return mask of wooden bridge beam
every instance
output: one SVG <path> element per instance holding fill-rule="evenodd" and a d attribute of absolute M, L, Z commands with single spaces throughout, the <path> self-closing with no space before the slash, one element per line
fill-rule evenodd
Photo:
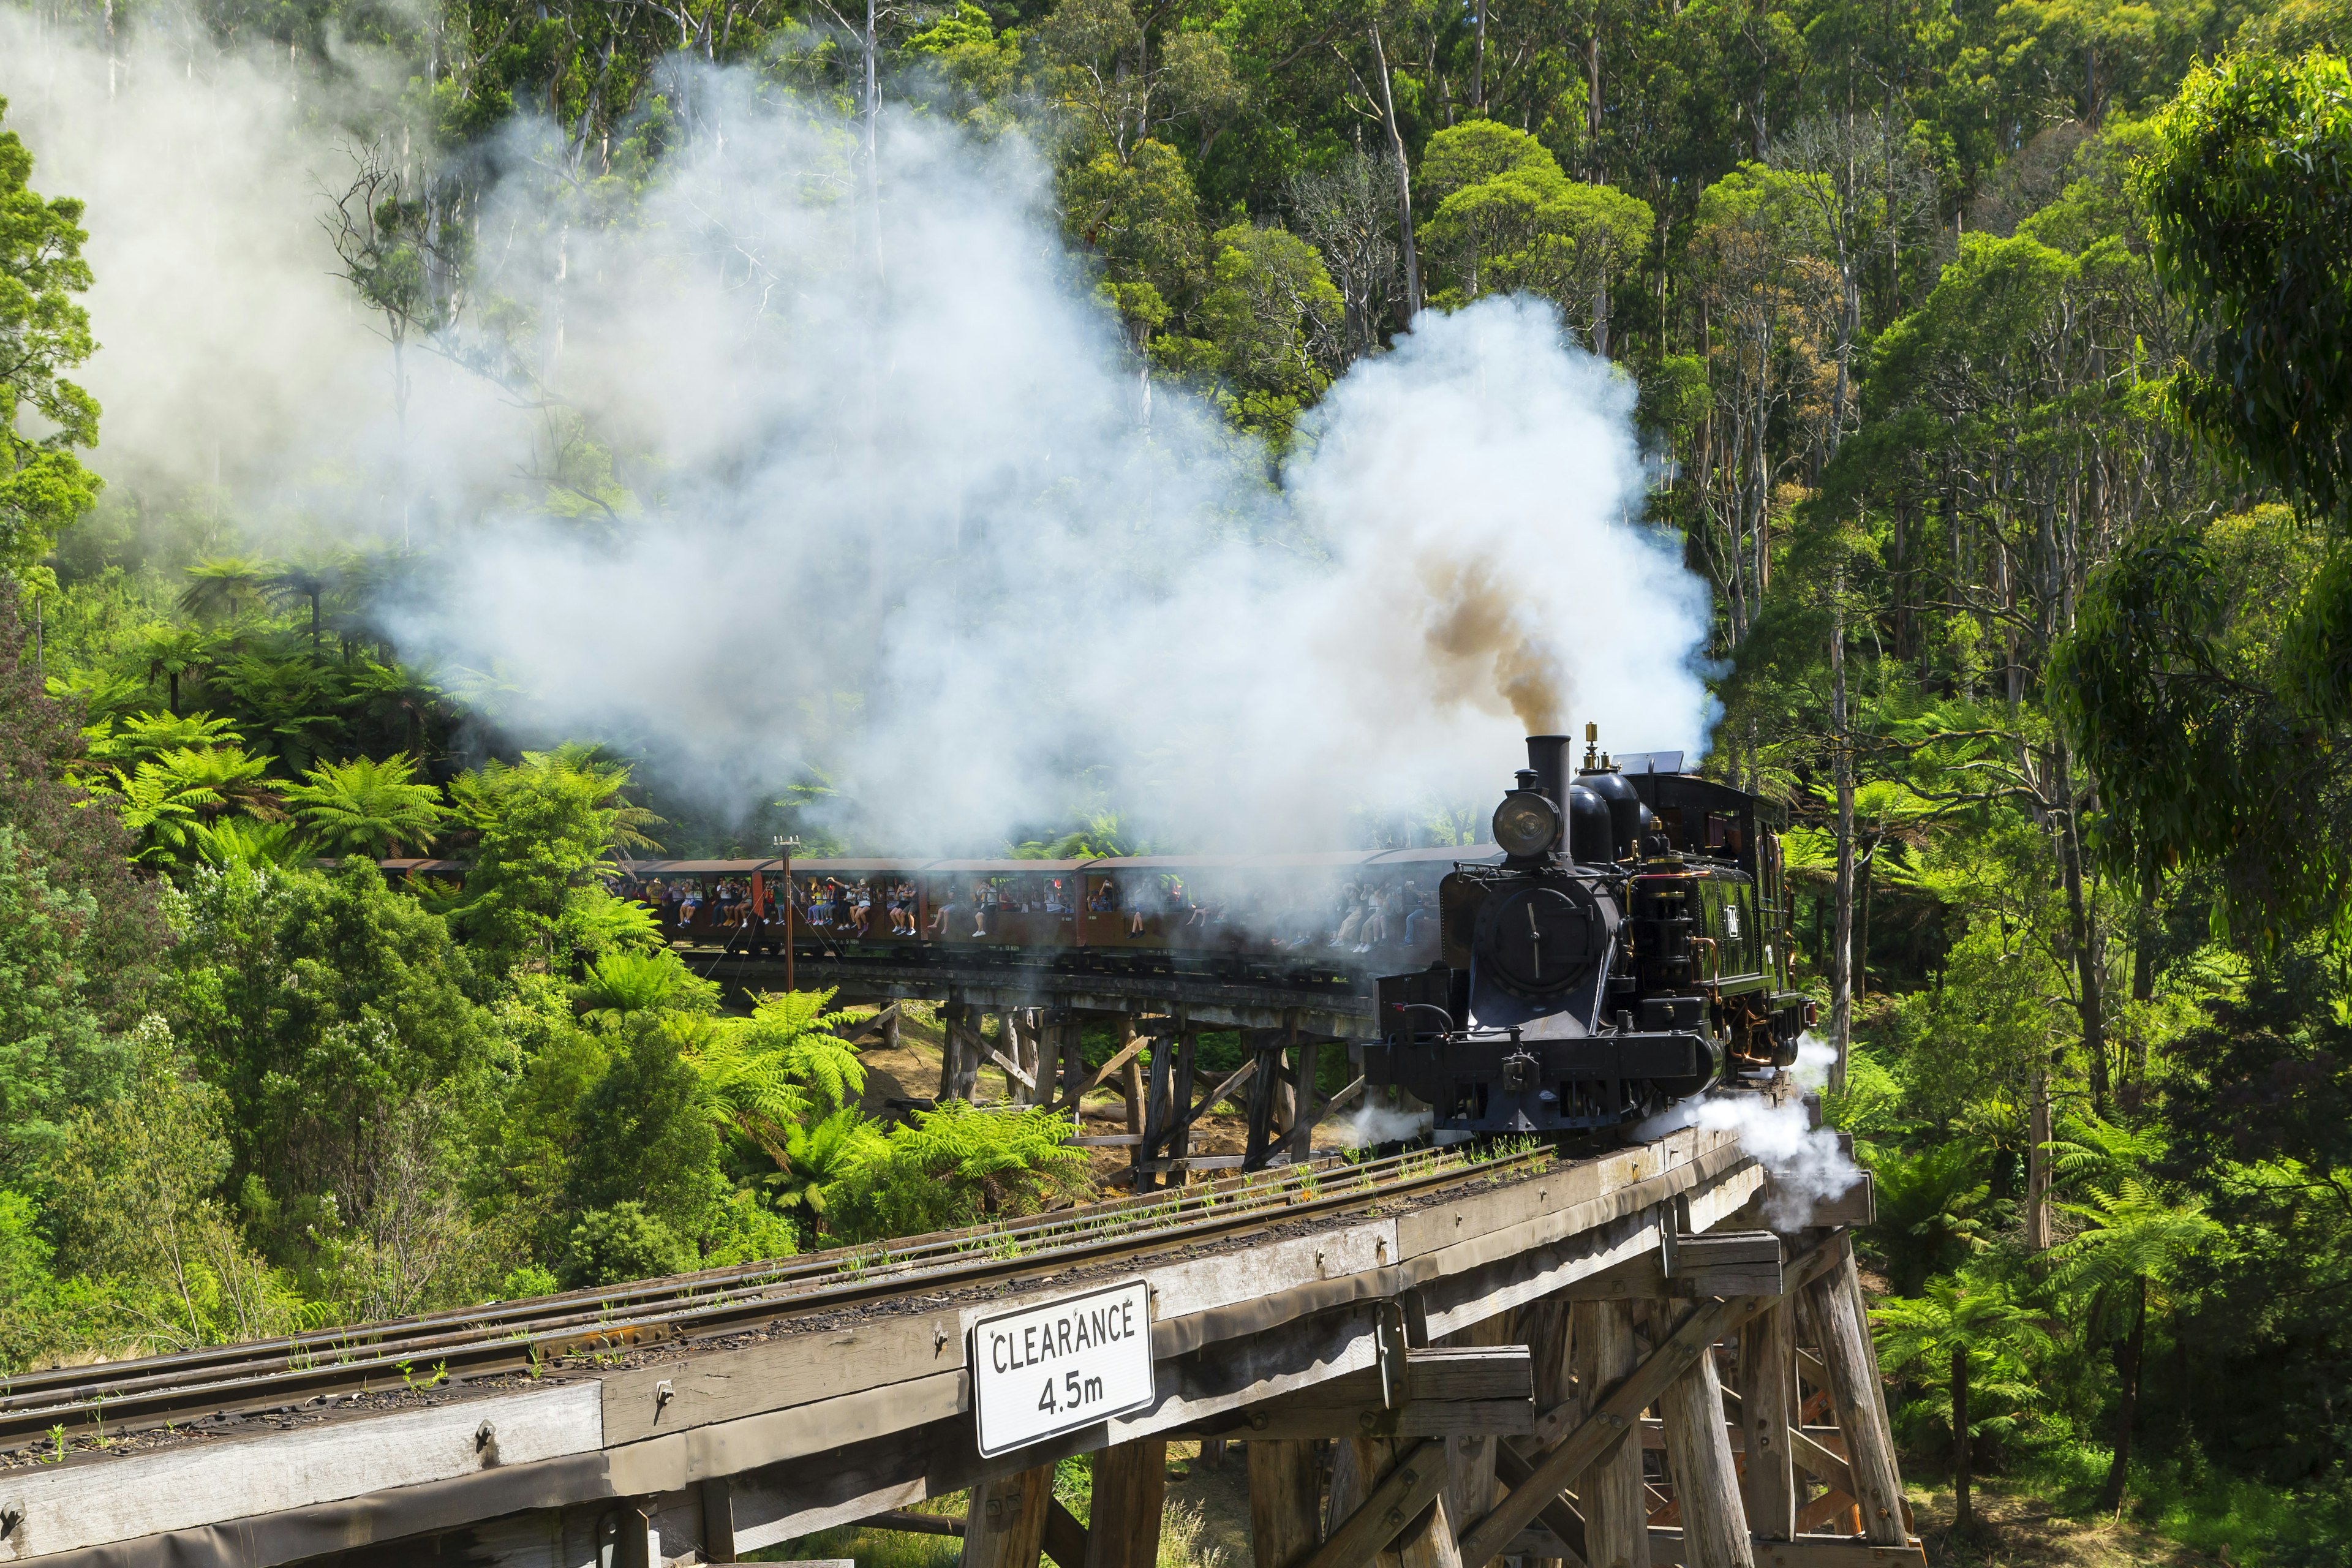
<path fill-rule="evenodd" d="M 1793 1536 L 1796 1504 L 1791 1428 L 1797 1426 L 1793 1303 L 1782 1302 L 1767 1309 L 1741 1328 L 1735 1380 L 1739 1399 L 1745 1464 L 1742 1493 L 1750 1532 L 1760 1539 L 1785 1541 Z"/>
<path fill-rule="evenodd" d="M 1167 1441 L 1160 1437 L 1145 1437 L 1100 1449 L 1093 1457 L 1092 1496 L 1084 1568 L 1157 1568 L 1167 1477 Z"/>
<path fill-rule="evenodd" d="M 1636 1446 L 1621 1443 L 1576 1478 L 1562 1483 L 1575 1488 L 1585 1526 L 1586 1561 L 1595 1568 L 1648 1568 L 1647 1514 L 1643 1492 L 1641 1453 Z M 1577 1301 L 1571 1308 L 1571 1342 L 1578 1383 L 1585 1393 L 1577 1415 L 1590 1423 L 1599 1412 L 1598 1391 L 1616 1385 L 1636 1369 L 1632 1304 L 1614 1300 Z"/>
<path fill-rule="evenodd" d="M 1724 1416 L 1723 1392 L 1712 1349 L 1699 1356 L 1691 1369 L 1669 1385 L 1659 1400 L 1685 1545 L 1685 1562 L 1694 1568 L 1754 1568 L 1754 1558 Z"/>
<path fill-rule="evenodd" d="M 1251 1438 L 1244 1447 L 1249 1496 L 1253 1568 L 1299 1568 L 1320 1542 L 1320 1479 L 1313 1441 Z"/>
<path fill-rule="evenodd" d="M 1903 1545 L 1909 1540 L 1903 1515 L 1901 1483 L 1883 1409 L 1875 1359 L 1864 1325 L 1859 1283 L 1849 1240 L 1842 1235 L 1837 1244 L 1842 1253 L 1829 1272 L 1807 1285 L 1802 1304 L 1817 1338 L 1861 1510 L 1863 1531 L 1871 1544 Z"/>
<path fill-rule="evenodd" d="M 1037 1568 L 1051 1508 L 1055 1465 L 1048 1463 L 1006 1476 L 984 1480 L 970 1490 L 961 1568 Z"/>

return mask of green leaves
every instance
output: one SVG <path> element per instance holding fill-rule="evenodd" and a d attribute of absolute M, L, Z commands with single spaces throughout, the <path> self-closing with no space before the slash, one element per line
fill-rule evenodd
<path fill-rule="evenodd" d="M 363 756 L 311 768 L 301 784 L 285 789 L 285 799 L 330 851 L 379 859 L 401 855 L 404 845 L 420 849 L 427 847 L 449 814 L 434 785 L 415 782 L 415 763 L 404 752 L 378 761 Z"/>
<path fill-rule="evenodd" d="M 1081 1191 L 1087 1163 L 1085 1152 L 1068 1147 L 1069 1123 L 1041 1110 L 982 1110 L 951 1100 L 931 1111 L 916 1111 L 912 1121 L 895 1130 L 884 1150 L 860 1165 L 836 1198 L 836 1228 L 848 1239 L 870 1239 L 922 1234 L 972 1225 L 990 1218 L 1031 1214 Z"/>
<path fill-rule="evenodd" d="M 1488 293 L 1520 290 L 1541 293 L 1557 302 L 1571 321 L 1591 326 L 1597 292 L 1608 288 L 1645 247 L 1655 220 L 1650 205 L 1613 187 L 1570 181 L 1547 149 L 1530 134 L 1477 120 L 1433 135 L 1424 162 L 1424 186 L 1439 199 L 1434 214 L 1422 226 L 1421 242 L 1452 283 L 1434 299 L 1458 306 Z"/>
<path fill-rule="evenodd" d="M 673 1010 L 705 1016 L 716 1009 L 721 987 L 693 974 L 677 953 L 666 948 L 652 952 L 624 951 L 603 953 L 592 962 L 586 979 L 573 994 L 583 1017 L 593 1025 L 616 1026 L 637 1015 Z"/>
<path fill-rule="evenodd" d="M 47 552 L 58 531 L 94 502 L 100 481 L 82 468 L 73 450 L 96 446 L 100 406 L 87 392 L 63 375 L 95 351 L 87 313 L 72 298 L 91 286 L 91 273 L 80 255 L 82 203 L 64 198 L 46 200 L 28 187 L 34 159 L 15 132 L 0 132 L 0 569 L 21 569 Z M 35 418 L 29 433 L 24 418 L 28 411 Z"/>
<path fill-rule="evenodd" d="M 632 774 L 627 765 L 603 760 L 593 746 L 569 745 L 546 752 L 525 752 L 519 765 L 494 761 L 450 786 L 457 819 L 478 835 L 460 921 L 508 961 L 549 970 L 619 946 L 648 944 L 656 935 L 649 915 L 607 893 L 594 879 L 612 854 L 621 847 L 656 847 L 644 832 L 660 820 L 627 797 Z"/>
<path fill-rule="evenodd" d="M 2192 303 L 2210 329 L 2210 360 L 2182 371 L 2173 394 L 2183 416 L 2241 457 L 2258 479 L 2298 493 L 2341 528 L 2352 509 L 2352 255 L 2344 239 L 2352 224 L 2352 72 L 2342 58 L 2316 51 L 2295 62 L 2247 53 L 2194 71 L 2157 125 L 2157 151 L 2139 176 L 2137 191 L 2149 210 L 2152 258 L 2166 286 Z"/>

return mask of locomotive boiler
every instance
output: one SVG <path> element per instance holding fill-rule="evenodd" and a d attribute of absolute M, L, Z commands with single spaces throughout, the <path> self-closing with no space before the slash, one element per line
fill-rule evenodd
<path fill-rule="evenodd" d="M 1620 769 L 1601 754 L 1590 725 L 1583 763 L 1572 772 L 1573 742 L 1562 735 L 1530 736 L 1528 761 L 1492 818 L 1500 864 L 1457 865 L 1439 884 L 1439 955 L 1428 966 L 1378 980 L 1382 1039 L 1364 1048 L 1367 1082 L 1395 1085 L 1432 1108 L 1436 1128 L 1480 1134 L 1581 1132 L 1613 1128 L 1714 1085 L 1792 1063 L 1813 1004 L 1789 984 L 1790 919 L 1777 832 L 1785 823 L 1778 806 L 1740 790 L 1678 772 Z"/>

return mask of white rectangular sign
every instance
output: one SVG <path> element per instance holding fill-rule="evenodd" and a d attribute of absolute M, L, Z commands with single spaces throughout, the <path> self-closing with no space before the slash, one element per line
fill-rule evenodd
<path fill-rule="evenodd" d="M 980 1453 L 989 1458 L 1151 1405 L 1154 1399 L 1149 1287 L 1140 1279 L 974 1321 L 969 1352 Z"/>

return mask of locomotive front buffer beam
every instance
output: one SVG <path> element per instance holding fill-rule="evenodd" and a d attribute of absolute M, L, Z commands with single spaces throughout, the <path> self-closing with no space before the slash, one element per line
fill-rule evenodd
<path fill-rule="evenodd" d="M 1433 1108 L 1439 1125 L 1479 1134 L 1577 1132 L 1619 1127 L 1629 1116 L 1702 1089 L 1718 1067 L 1715 1047 L 1696 1031 L 1622 1032 L 1573 1039 L 1526 1039 L 1453 1034 L 1431 1039 L 1364 1046 L 1363 1070 L 1368 1086 L 1392 1084 Z"/>

